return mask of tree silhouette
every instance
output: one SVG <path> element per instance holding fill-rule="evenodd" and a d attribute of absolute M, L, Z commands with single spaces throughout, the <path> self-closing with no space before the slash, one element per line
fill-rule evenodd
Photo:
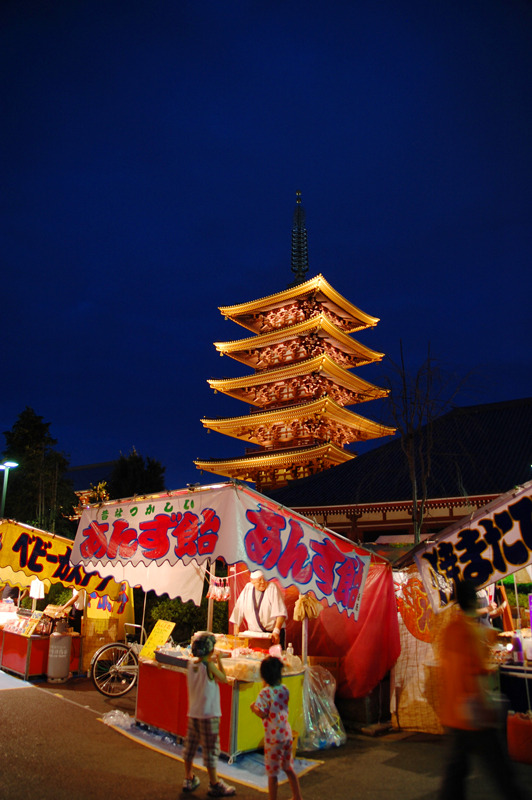
<path fill-rule="evenodd" d="M 68 457 L 56 449 L 57 441 L 49 432 L 50 425 L 29 406 L 19 415 L 11 430 L 4 432 L 6 446 L 3 457 L 17 462 L 19 466 L 9 473 L 9 489 L 6 497 L 5 516 L 47 531 L 60 533 L 70 537 L 74 534 L 73 525 L 68 519 L 78 502 L 71 483 L 65 476 L 69 466 Z"/>
<path fill-rule="evenodd" d="M 394 374 L 386 379 L 390 390 L 389 403 L 392 418 L 401 442 L 401 446 L 406 458 L 412 491 L 412 519 L 415 545 L 420 543 L 427 498 L 428 481 L 431 474 L 431 468 L 433 444 L 433 421 L 451 407 L 460 385 L 445 375 L 432 357 L 429 343 L 427 351 L 427 358 L 414 374 L 407 369 L 401 340 L 400 345 L 400 363 L 396 364 L 389 359 Z"/>
<path fill-rule="evenodd" d="M 156 493 L 165 490 L 165 467 L 158 461 L 149 457 L 145 459 L 133 447 L 128 457 L 121 454 L 113 469 L 106 488 L 111 500 Z"/>

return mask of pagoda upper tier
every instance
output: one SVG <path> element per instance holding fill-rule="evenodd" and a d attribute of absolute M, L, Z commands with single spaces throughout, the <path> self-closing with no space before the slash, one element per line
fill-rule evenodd
<path fill-rule="evenodd" d="M 298 362 L 314 356 L 326 354 L 337 363 L 348 369 L 382 360 L 384 354 L 373 350 L 357 342 L 334 325 L 325 314 L 321 313 L 310 318 L 283 329 L 229 342 L 216 342 L 215 346 L 221 355 L 226 355 L 249 366 L 258 371 L 275 367 L 282 364 Z"/>
<path fill-rule="evenodd" d="M 320 274 L 310 280 L 261 299 L 232 306 L 218 308 L 223 316 L 239 324 L 257 334 L 261 334 L 285 328 L 323 314 L 343 333 L 352 333 L 377 325 L 380 319 L 367 314 L 352 304 L 332 288 L 323 276 Z"/>
<path fill-rule="evenodd" d="M 203 425 L 209 429 L 258 445 L 266 449 L 311 446 L 319 443 L 334 442 L 342 446 L 357 441 L 362 441 L 394 434 L 394 429 L 377 423 L 344 408 L 336 403 L 328 396 L 301 405 L 289 406 L 230 418 L 214 419 L 201 419 Z"/>
<path fill-rule="evenodd" d="M 327 355 L 321 355 L 310 359 L 274 369 L 261 371 L 241 378 L 208 379 L 211 388 L 260 408 L 275 408 L 283 405 L 297 403 L 327 395 L 331 397 L 341 406 L 346 406 L 388 396 L 388 391 L 378 387 L 358 377 L 337 364 Z"/>
<path fill-rule="evenodd" d="M 333 443 L 328 443 L 304 448 L 281 449 L 275 453 L 255 450 L 240 457 L 224 459 L 195 460 L 197 469 L 204 470 L 236 480 L 254 482 L 259 489 L 279 487 L 295 479 L 300 479 L 341 464 L 353 458 L 354 454 Z"/>

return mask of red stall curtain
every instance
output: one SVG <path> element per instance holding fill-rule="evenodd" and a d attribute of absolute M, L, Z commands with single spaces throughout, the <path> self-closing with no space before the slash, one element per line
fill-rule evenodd
<path fill-rule="evenodd" d="M 335 606 L 329 607 L 322 601 L 323 609 L 318 618 L 308 620 L 308 656 L 325 656 L 338 658 L 338 672 L 337 695 L 342 698 L 358 698 L 367 695 L 386 675 L 398 658 L 400 651 L 400 644 L 397 609 L 390 565 L 371 564 L 366 582 L 358 620 L 339 612 Z M 287 640 L 292 642 L 297 652 L 301 652 L 301 631 L 303 622 L 293 622 L 293 608 L 298 598 L 298 592 L 294 587 L 285 592 L 285 599 L 288 609 Z"/>
<path fill-rule="evenodd" d="M 370 693 L 386 675 L 395 663 L 400 653 L 400 642 L 397 609 L 391 567 L 387 564 L 372 564 L 367 575 L 358 621 L 333 606 L 329 607 L 324 599 L 321 603 L 322 610 L 318 618 L 308 620 L 308 655 L 338 658 L 337 696 L 348 699 L 362 697 Z M 293 621 L 294 606 L 299 596 L 298 590 L 294 587 L 283 590 L 288 613 L 286 641 L 292 643 L 296 654 L 301 654 L 302 622 Z M 230 604 L 230 613 L 236 598 L 249 578 L 245 565 L 241 564 L 236 567 L 237 574 Z"/>

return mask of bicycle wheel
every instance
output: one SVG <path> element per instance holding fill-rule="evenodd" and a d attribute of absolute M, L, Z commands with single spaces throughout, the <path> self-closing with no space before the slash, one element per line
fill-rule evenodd
<path fill-rule="evenodd" d="M 93 658 L 91 666 L 91 678 L 98 691 L 107 696 L 122 696 L 132 689 L 136 682 L 138 673 L 138 660 L 134 651 L 124 643 L 111 643 L 100 648 Z"/>

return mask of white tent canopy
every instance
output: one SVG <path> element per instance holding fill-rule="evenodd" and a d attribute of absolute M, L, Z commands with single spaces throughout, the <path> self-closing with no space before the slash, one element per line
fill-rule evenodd
<path fill-rule="evenodd" d="M 357 618 L 371 554 L 343 537 L 319 526 L 242 484 L 226 483 L 110 502 L 87 507 L 83 511 L 72 550 L 71 562 L 97 571 L 102 577 L 111 576 L 118 581 L 126 580 L 130 585 L 200 603 L 205 572 L 209 562 L 221 557 L 228 565 L 243 562 L 252 569 L 261 568 L 268 579 L 276 578 L 282 586 L 297 586 L 302 594 L 311 591 L 318 597 Z"/>

